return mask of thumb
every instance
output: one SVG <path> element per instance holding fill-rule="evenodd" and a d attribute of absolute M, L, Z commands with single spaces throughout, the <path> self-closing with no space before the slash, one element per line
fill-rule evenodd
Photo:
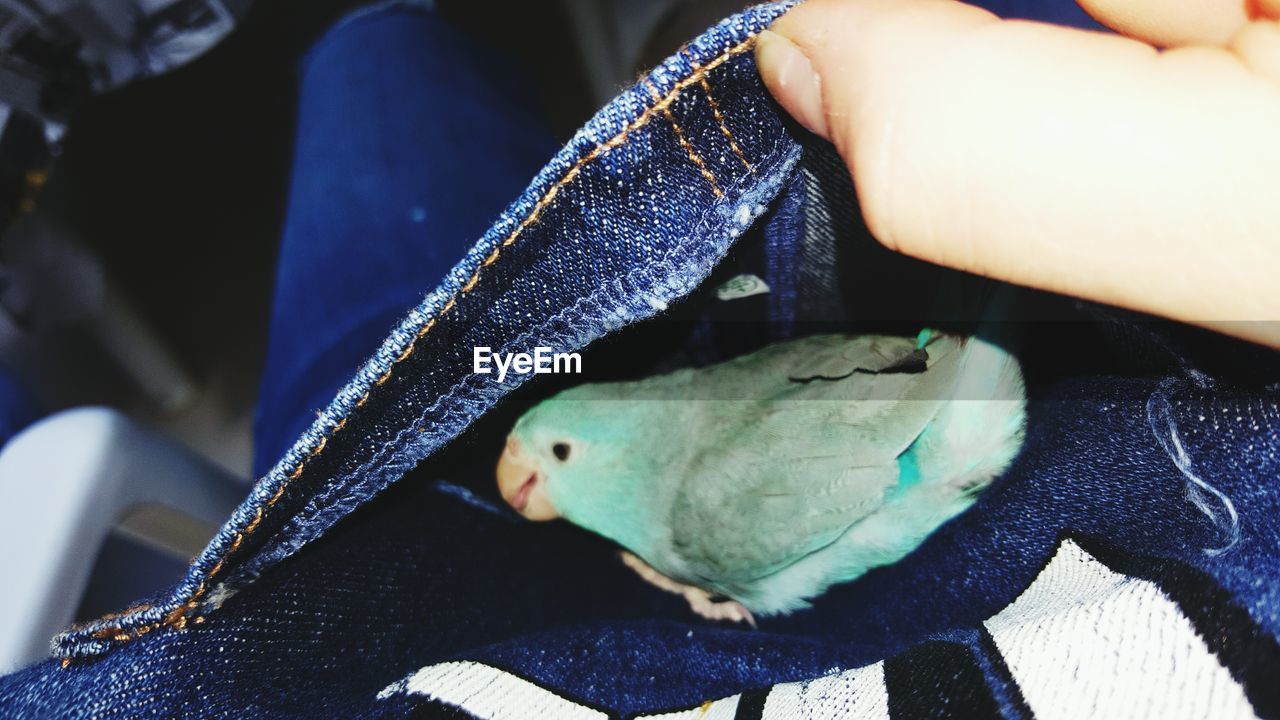
<path fill-rule="evenodd" d="M 1158 52 L 1147 44 L 1121 37 L 1000 18 L 952 0 L 810 0 L 785 15 L 760 37 L 756 56 L 763 79 L 780 104 L 802 125 L 833 142 L 852 173 L 868 228 L 886 246 L 939 264 L 1209 326 L 1280 346 L 1280 295 L 1271 287 L 1280 268 L 1280 244 L 1273 239 L 1280 220 L 1280 55 L 1280 26 L 1261 20 L 1226 50 L 1195 47 Z"/>

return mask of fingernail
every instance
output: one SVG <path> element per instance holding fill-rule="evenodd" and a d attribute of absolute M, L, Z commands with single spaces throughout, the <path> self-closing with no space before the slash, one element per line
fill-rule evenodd
<path fill-rule="evenodd" d="M 796 44 L 781 34 L 765 29 L 759 34 L 755 51 L 757 64 L 764 82 L 776 99 L 794 119 L 810 131 L 824 138 L 829 138 L 821 91 L 821 81 L 810 60 Z"/>

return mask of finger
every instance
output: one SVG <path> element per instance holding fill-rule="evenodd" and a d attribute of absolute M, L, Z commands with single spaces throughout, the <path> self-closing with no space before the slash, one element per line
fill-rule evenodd
<path fill-rule="evenodd" d="M 1280 89 L 1228 50 L 1199 48 L 1157 52 L 1147 45 L 1119 37 L 998 18 L 951 0 L 810 0 L 781 18 L 761 39 L 757 57 L 764 80 L 781 104 L 803 123 L 832 140 L 852 171 L 865 219 L 876 238 L 890 247 L 937 263 L 1197 323 L 1248 322 L 1229 330 L 1280 346 L 1280 294 L 1273 289 L 1280 267 Z"/>
<path fill-rule="evenodd" d="M 1121 33 L 1155 45 L 1166 47 L 1200 44 L 1224 45 L 1245 25 L 1252 19 L 1251 14 L 1260 12 L 1261 6 L 1256 7 L 1248 0 L 1078 0 L 1079 4 L 1099 22 Z"/>
<path fill-rule="evenodd" d="M 1232 40 L 1231 49 L 1253 72 L 1268 79 L 1280 88 L 1280 22 L 1252 22 L 1240 31 Z"/>

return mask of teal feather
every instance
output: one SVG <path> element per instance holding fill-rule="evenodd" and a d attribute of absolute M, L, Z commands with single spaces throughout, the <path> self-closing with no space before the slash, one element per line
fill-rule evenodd
<path fill-rule="evenodd" d="M 576 449 L 569 461 L 544 467 L 548 497 L 564 518 L 618 542 L 672 579 L 733 598 L 757 614 L 784 613 L 800 608 L 832 584 L 853 580 L 871 568 L 895 562 L 913 550 L 942 523 L 968 507 L 982 490 L 1011 463 L 1021 445 L 1025 411 L 1023 380 L 1016 359 L 999 347 L 980 339 L 926 331 L 915 337 L 823 335 L 782 343 L 712 367 L 683 370 L 634 382 L 582 385 L 543 402 L 521 418 L 512 434 L 535 449 L 566 441 Z"/>

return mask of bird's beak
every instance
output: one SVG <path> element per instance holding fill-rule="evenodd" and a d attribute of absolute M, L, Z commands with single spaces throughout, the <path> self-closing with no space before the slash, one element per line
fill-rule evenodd
<path fill-rule="evenodd" d="M 522 451 L 520 442 L 514 435 L 509 437 L 496 469 L 496 474 L 499 490 L 504 500 L 515 510 L 528 519 L 538 521 L 556 519 L 559 515 L 545 493 L 546 478 L 540 470 L 537 459 Z"/>

